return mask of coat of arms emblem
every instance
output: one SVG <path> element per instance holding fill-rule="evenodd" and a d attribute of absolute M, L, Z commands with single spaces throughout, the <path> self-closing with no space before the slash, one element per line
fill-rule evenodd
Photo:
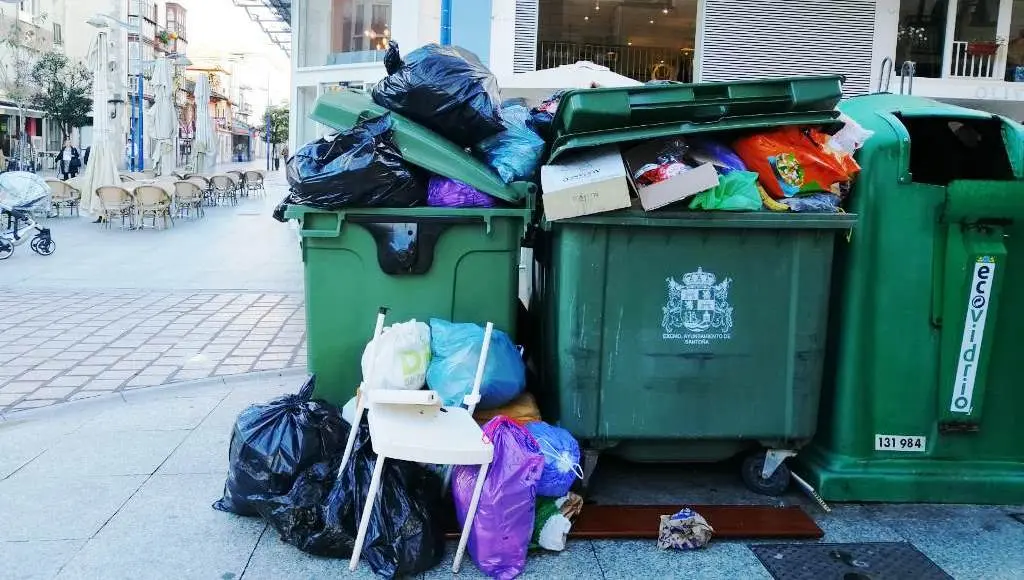
<path fill-rule="evenodd" d="M 683 338 L 680 333 L 701 335 L 711 333 L 727 335 L 733 327 L 732 314 L 733 310 L 728 301 L 729 286 L 733 283 L 730 277 L 719 282 L 715 274 L 698 267 L 697 271 L 684 274 L 680 282 L 671 277 L 667 279 L 668 300 L 664 307 L 662 324 L 666 338 Z M 728 336 L 720 336 L 714 338 L 728 338 Z"/>

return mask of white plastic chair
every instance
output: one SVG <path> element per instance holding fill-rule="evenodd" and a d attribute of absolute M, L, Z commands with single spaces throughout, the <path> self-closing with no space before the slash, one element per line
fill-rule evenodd
<path fill-rule="evenodd" d="M 471 415 L 480 399 L 479 393 L 493 327 L 488 321 L 472 391 L 464 400 L 467 407 L 442 407 L 440 396 L 434 391 L 363 390 L 361 384 L 357 399 L 357 408 L 340 469 L 343 471 L 350 457 L 363 412 L 367 410 L 370 439 L 377 456 L 349 567 L 352 572 L 357 568 L 370 518 L 378 494 L 385 460 L 392 459 L 443 465 L 476 465 L 480 467 L 452 568 L 455 573 L 459 571 L 488 470 L 493 457 L 493 445 L 484 439 L 482 430 Z M 379 336 L 382 330 L 386 309 L 380 309 L 373 337 Z M 450 470 L 446 473 L 444 489 L 448 488 Z"/>

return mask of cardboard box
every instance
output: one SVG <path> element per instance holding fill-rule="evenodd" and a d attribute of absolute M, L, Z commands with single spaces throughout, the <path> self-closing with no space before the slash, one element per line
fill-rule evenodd
<path fill-rule="evenodd" d="M 718 173 L 712 163 L 705 163 L 666 180 L 646 187 L 638 185 L 633 178 L 637 170 L 649 163 L 655 163 L 666 142 L 659 140 L 653 140 L 626 150 L 623 155 L 629 174 L 630 183 L 637 193 L 644 211 L 651 211 L 678 202 L 719 185 Z"/>
<path fill-rule="evenodd" d="M 606 146 L 584 151 L 565 158 L 554 164 L 541 167 L 541 180 L 545 218 L 553 221 L 630 207 L 631 203 L 628 178 L 621 154 L 615 146 Z"/>

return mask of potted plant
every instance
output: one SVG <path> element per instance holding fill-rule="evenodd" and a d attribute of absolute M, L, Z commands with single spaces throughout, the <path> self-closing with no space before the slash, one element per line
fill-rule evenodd
<path fill-rule="evenodd" d="M 993 40 L 973 40 L 968 42 L 966 50 L 967 54 L 973 56 L 994 56 L 998 51 L 999 47 L 1006 44 L 1006 38 L 998 37 Z"/>

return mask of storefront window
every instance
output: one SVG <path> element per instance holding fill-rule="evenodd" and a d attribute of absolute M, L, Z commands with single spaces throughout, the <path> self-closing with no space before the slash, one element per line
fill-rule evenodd
<path fill-rule="evenodd" d="M 300 54 L 300 66 L 304 67 L 374 62 L 382 61 L 384 52 L 391 36 L 392 8 L 391 0 L 324 0 L 320 2 L 308 2 L 305 10 L 303 30 L 307 30 L 302 39 L 303 44 Z"/>
<path fill-rule="evenodd" d="M 1010 33 L 1007 48 L 1007 68 L 1005 77 L 1006 81 L 1024 83 L 1024 0 L 1014 0 L 1012 9 Z"/>
<path fill-rule="evenodd" d="M 900 0 L 900 14 L 895 65 L 899 73 L 904 62 L 912 60 L 915 64 L 915 76 L 937 78 L 941 77 L 947 16 L 947 0 Z"/>
<path fill-rule="evenodd" d="M 692 81 L 698 0 L 540 0 L 537 55 L 537 69 L 543 69 L 586 60 L 605 66 L 618 73 L 643 82 L 654 80 Z"/>

